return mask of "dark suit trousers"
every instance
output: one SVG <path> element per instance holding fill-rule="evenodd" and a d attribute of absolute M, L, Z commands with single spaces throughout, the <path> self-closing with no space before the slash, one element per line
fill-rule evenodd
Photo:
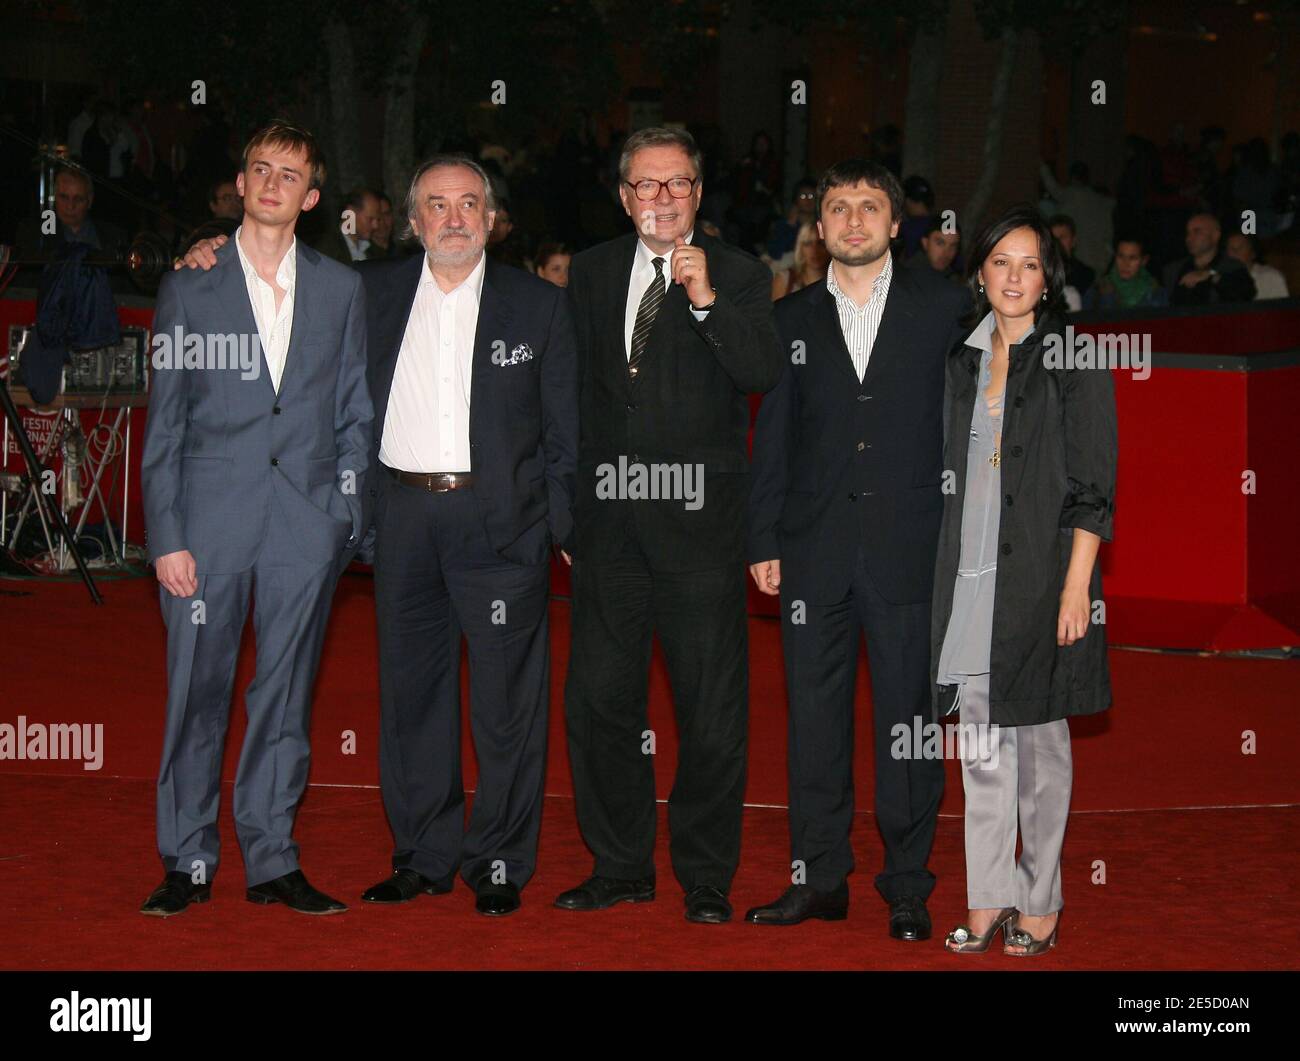
<path fill-rule="evenodd" d="M 789 705 L 788 767 L 792 859 L 805 862 L 807 883 L 822 890 L 834 889 L 854 867 L 850 838 L 853 810 L 854 693 L 861 631 L 866 631 L 874 719 L 875 815 L 885 847 L 885 866 L 874 882 L 887 901 L 908 894 L 928 897 L 935 879 L 926 868 L 944 784 L 943 762 L 936 759 L 908 760 L 891 757 L 895 724 L 906 724 L 912 746 L 911 729 L 930 720 L 930 603 L 894 604 L 884 599 L 873 584 L 860 551 L 847 597 L 831 605 L 806 605 L 803 624 L 792 622 L 795 592 L 782 587 L 782 627 Z"/>
<path fill-rule="evenodd" d="M 653 876 L 656 823 L 655 783 L 652 758 L 646 751 L 648 677 L 653 633 L 659 636 L 672 689 L 679 742 L 677 771 L 668 801 L 671 862 L 683 889 L 706 883 L 727 892 L 738 863 L 746 765 L 748 690 L 748 661 L 744 571 L 739 562 L 711 570 L 675 574 L 654 570 L 631 536 L 619 555 L 594 561 L 574 558 L 572 647 L 565 696 L 566 723 L 578 818 L 584 839 L 595 856 L 595 874 L 634 880 Z"/>
<path fill-rule="evenodd" d="M 471 887 L 503 863 L 506 879 L 522 888 L 534 872 L 544 784 L 549 676 L 548 608 L 549 564 L 521 565 L 502 558 L 487 540 L 477 501 L 468 489 L 435 494 L 396 482 L 382 467 L 377 472 L 378 490 L 374 569 L 380 655 L 381 724 L 380 753 L 381 791 L 395 842 L 393 864 L 437 879 L 458 869 Z M 468 643 L 471 697 L 470 720 L 480 774 L 467 830 L 461 765 L 460 633 Z"/>
<path fill-rule="evenodd" d="M 218 817 L 221 767 L 240 641 L 253 599 L 257 670 L 245 696 L 248 721 L 234 785 L 234 817 L 249 887 L 299 869 L 299 849 L 291 834 L 298 804 L 306 785 L 310 759 L 309 725 L 316 672 L 339 572 L 339 562 L 314 567 L 297 561 L 285 518 L 273 509 L 266 541 L 252 569 L 234 574 L 198 574 L 196 594 L 180 599 L 159 586 L 162 611 L 167 629 L 168 703 L 157 795 L 157 840 L 165 868 L 195 875 L 198 863 L 210 882 L 219 861 Z"/>

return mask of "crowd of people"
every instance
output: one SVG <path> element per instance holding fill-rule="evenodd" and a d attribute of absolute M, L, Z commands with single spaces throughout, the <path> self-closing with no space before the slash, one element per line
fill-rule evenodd
<path fill-rule="evenodd" d="M 1146 157 L 1136 146 L 1120 182 L 1122 190 L 1139 196 L 1139 205 L 1109 195 L 1090 183 L 1087 164 L 1072 164 L 1067 184 L 1058 183 L 1050 166 L 1042 164 L 1040 210 L 1066 264 L 1064 297 L 1069 311 L 1246 302 L 1290 296 L 1284 273 L 1263 261 L 1263 240 L 1281 236 L 1294 226 L 1296 205 L 1300 198 L 1300 138 L 1293 133 L 1282 139 L 1282 159 L 1273 164 L 1262 141 L 1251 141 L 1229 174 L 1218 173 L 1209 146 L 1198 157 L 1199 183 L 1182 187 L 1178 196 L 1145 191 L 1129 172 Z M 953 281 L 962 281 L 961 226 L 954 212 L 936 212 L 936 196 L 928 179 L 914 175 L 904 180 L 904 216 L 894 247 L 895 258 L 906 267 L 927 269 Z M 812 211 L 814 181 L 804 180 L 795 187 L 787 214 L 773 221 L 765 244 L 754 248 L 774 271 L 773 298 L 779 298 L 825 277 L 829 258 L 821 244 Z M 1175 244 L 1164 235 L 1170 230 L 1179 233 Z"/>
<path fill-rule="evenodd" d="M 1285 275 L 1265 261 L 1267 244 L 1291 228 L 1300 196 L 1300 133 L 1286 133 L 1275 159 L 1259 137 L 1234 147 L 1228 167 L 1221 167 L 1225 130 L 1207 126 L 1195 147 L 1186 143 L 1182 127 L 1175 127 L 1164 149 L 1139 136 L 1127 136 L 1124 166 L 1112 193 L 1093 182 L 1086 162 L 1074 162 L 1062 183 L 1048 163 L 1040 165 L 1040 209 L 1066 261 L 1065 301 L 1069 311 L 1238 302 L 1289 296 Z M 18 224 L 17 259 L 44 260 L 64 241 L 79 241 L 110 251 L 125 248 L 131 234 L 149 230 L 177 257 L 202 238 L 233 233 L 243 214 L 230 126 L 215 109 L 204 114 L 185 148 L 156 149 L 146 106 L 131 100 L 120 108 L 92 95 L 69 123 L 66 140 L 70 162 L 52 178 L 56 231 L 43 231 L 37 216 Z M 616 159 L 624 137 L 616 129 L 603 147 L 591 116 L 583 112 L 548 153 L 513 152 L 500 144 L 469 140 L 446 147 L 479 160 L 492 180 L 498 208 L 488 253 L 564 286 L 571 254 L 622 232 Z M 823 278 L 830 260 L 813 215 L 817 176 L 809 173 L 784 193 L 781 161 L 768 134 L 759 131 L 742 159 L 728 163 L 715 136 L 700 135 L 706 167 L 699 222 L 703 231 L 757 255 L 772 269 L 772 297 L 777 300 Z M 381 187 L 354 187 L 304 218 L 305 239 L 340 262 L 403 256 L 420 248 L 404 221 L 406 211 Z M 905 211 L 893 249 L 896 262 L 959 281 L 963 274 L 961 217 L 946 207 L 925 175 L 902 175 L 898 137 L 879 132 L 871 138 L 867 154 L 901 179 Z"/>

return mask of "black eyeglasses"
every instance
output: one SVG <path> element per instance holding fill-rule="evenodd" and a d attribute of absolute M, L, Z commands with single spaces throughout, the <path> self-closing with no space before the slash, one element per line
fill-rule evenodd
<path fill-rule="evenodd" d="M 638 199 L 642 201 L 652 201 L 658 198 L 662 188 L 667 187 L 670 195 L 674 198 L 681 199 L 688 197 L 700 178 L 675 177 L 665 181 L 647 179 L 636 182 L 624 181 L 623 183 L 632 188 Z"/>

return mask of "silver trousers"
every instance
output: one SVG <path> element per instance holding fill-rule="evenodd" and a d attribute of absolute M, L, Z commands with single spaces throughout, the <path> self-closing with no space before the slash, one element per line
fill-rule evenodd
<path fill-rule="evenodd" d="M 989 674 L 971 675 L 960 690 L 960 719 L 966 739 L 962 745 L 962 771 L 965 800 L 965 848 L 967 871 L 968 905 L 970 909 L 998 909 L 1012 907 L 1029 916 L 1044 916 L 1060 910 L 1063 904 L 1060 877 L 1060 861 L 1072 787 L 1072 759 L 1068 723 L 1064 719 L 1039 725 L 1011 727 L 989 726 Z M 1018 821 L 1022 849 L 1018 865 L 1015 857 Z"/>

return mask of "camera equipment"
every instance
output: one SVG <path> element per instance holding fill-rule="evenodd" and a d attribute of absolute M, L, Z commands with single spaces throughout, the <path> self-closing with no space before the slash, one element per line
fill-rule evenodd
<path fill-rule="evenodd" d="M 148 368 L 147 329 L 136 326 L 121 327 L 121 340 L 112 346 L 81 350 L 68 350 L 69 363 L 64 367 L 64 385 L 61 392 L 68 394 L 144 393 L 148 386 Z M 21 383 L 22 355 L 36 326 L 10 325 L 8 341 L 8 356 L 11 382 Z"/>
<path fill-rule="evenodd" d="M 14 403 L 6 380 L 0 376 L 0 406 L 13 429 L 27 468 L 28 486 L 42 524 L 46 526 L 46 520 L 52 521 L 68 549 L 89 592 L 93 603 L 102 605 L 103 599 L 88 569 L 60 507 L 44 491 L 47 470 L 40 463 Z"/>

